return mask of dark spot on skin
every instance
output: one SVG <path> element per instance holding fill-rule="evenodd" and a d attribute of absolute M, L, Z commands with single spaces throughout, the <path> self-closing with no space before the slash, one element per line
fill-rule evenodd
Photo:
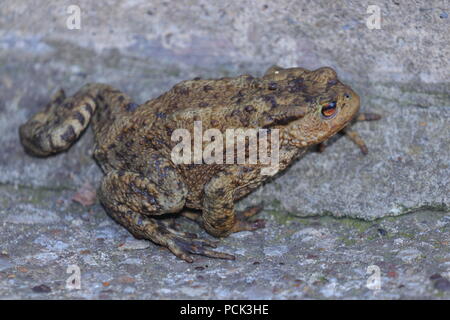
<path fill-rule="evenodd" d="M 246 127 L 249 125 L 249 119 L 247 119 L 247 118 L 243 116 L 239 118 L 240 121 L 243 126 Z"/>
<path fill-rule="evenodd" d="M 185 87 L 176 87 L 175 90 L 176 93 L 184 95 L 189 95 L 189 89 Z"/>
<path fill-rule="evenodd" d="M 264 128 L 272 126 L 281 125 L 286 125 L 293 121 L 297 120 L 298 118 L 294 116 L 289 117 L 285 117 L 277 119 L 273 119 L 273 117 L 269 116 L 267 118 L 267 122 L 269 122 L 269 124 L 265 126 L 264 127 Z"/>
<path fill-rule="evenodd" d="M 216 193 L 221 194 L 225 193 L 224 192 L 224 189 L 222 188 L 220 188 L 216 190 Z"/>
<path fill-rule="evenodd" d="M 167 117 L 167 115 L 163 112 L 158 112 L 155 114 L 157 118 L 162 119 L 166 119 Z"/>
<path fill-rule="evenodd" d="M 333 79 L 329 80 L 327 84 L 330 86 L 335 85 L 337 84 L 337 80 Z"/>
<path fill-rule="evenodd" d="M 297 78 L 293 79 L 288 82 L 288 91 L 291 93 L 299 92 L 304 90 L 305 89 L 305 85 L 303 83 L 303 79 L 301 78 Z"/>
<path fill-rule="evenodd" d="M 73 103 L 71 102 L 66 102 L 68 103 L 64 103 L 63 106 L 62 104 L 63 108 L 68 109 L 72 109 L 73 107 Z"/>
<path fill-rule="evenodd" d="M 131 146 L 132 148 L 133 142 L 131 139 L 130 141 L 128 141 L 125 143 L 126 147 L 130 148 Z"/>
<path fill-rule="evenodd" d="M 245 78 L 247 81 L 251 81 L 254 80 L 254 77 L 250 75 L 246 75 Z"/>
<path fill-rule="evenodd" d="M 149 194 L 145 189 L 145 194 L 147 199 L 152 205 L 156 205 L 157 203 L 156 199 L 153 195 Z"/>
<path fill-rule="evenodd" d="M 277 107 L 278 106 L 276 100 L 276 98 L 272 95 L 267 95 L 263 96 L 264 101 L 268 102 L 272 105 L 271 106 L 272 109 Z"/>
<path fill-rule="evenodd" d="M 292 104 L 294 105 L 298 105 L 299 106 L 303 104 L 304 102 L 303 98 L 297 97 L 296 98 L 292 100 Z"/>
<path fill-rule="evenodd" d="M 119 170 L 118 172 L 118 176 L 121 177 L 125 175 L 125 171 L 123 170 Z"/>
<path fill-rule="evenodd" d="M 131 112 L 135 111 L 138 107 L 139 105 L 135 103 L 130 103 L 126 105 L 125 108 L 127 112 Z"/>
<path fill-rule="evenodd" d="M 74 115 L 74 118 L 78 120 L 82 126 L 83 124 L 84 126 L 85 121 L 85 117 L 78 111 L 76 111 Z"/>
<path fill-rule="evenodd" d="M 171 127 L 166 127 L 166 132 L 168 136 L 171 136 L 174 130 L 175 129 L 169 128 Z"/>
<path fill-rule="evenodd" d="M 227 224 L 229 218 L 225 216 L 224 217 L 220 217 L 216 219 L 216 226 L 222 226 L 226 224 Z M 223 209 L 228 210 L 232 210 L 233 205 L 230 209 L 230 204 L 225 204 L 223 207 Z"/>
<path fill-rule="evenodd" d="M 211 120 L 211 122 L 210 122 L 212 126 L 217 126 L 219 123 L 219 121 L 215 120 Z"/>
<path fill-rule="evenodd" d="M 326 90 L 330 90 L 330 88 L 337 84 L 337 80 L 333 79 L 332 79 L 328 81 L 326 85 Z"/>
<path fill-rule="evenodd" d="M 140 195 L 146 198 L 146 199 L 150 204 L 155 205 L 157 204 L 157 202 L 154 196 L 149 193 L 146 189 L 143 190 L 137 187 L 134 182 L 130 182 L 129 186 L 133 193 L 139 194 Z"/>
<path fill-rule="evenodd" d="M 92 105 L 87 104 L 84 106 L 86 111 L 91 115 L 89 116 L 92 116 L 94 112 L 92 107 L 90 106 Z"/>
<path fill-rule="evenodd" d="M 102 101 L 104 101 L 104 97 L 100 94 L 98 94 L 96 98 L 100 101 L 104 102 Z"/>
<path fill-rule="evenodd" d="M 203 88 L 204 91 L 207 92 L 213 90 L 213 87 L 209 85 L 205 85 Z"/>
<path fill-rule="evenodd" d="M 59 105 L 65 100 L 65 96 L 63 95 L 59 95 L 53 102 L 57 105 Z"/>
<path fill-rule="evenodd" d="M 121 142 L 124 140 L 125 136 L 125 135 L 123 132 L 121 133 L 117 136 L 117 139 Z"/>
<path fill-rule="evenodd" d="M 252 106 L 250 105 L 246 105 L 244 109 L 245 111 L 251 113 L 249 112 L 254 112 L 255 110 L 256 109 Z"/>
<path fill-rule="evenodd" d="M 275 90 L 279 87 L 278 86 L 276 82 L 270 82 L 268 85 L 268 89 L 271 90 Z"/>
<path fill-rule="evenodd" d="M 52 136 L 49 135 L 48 139 L 50 144 L 50 146 L 52 150 L 56 150 L 57 149 L 54 144 L 52 137 Z M 36 144 L 39 144 L 39 137 L 36 137 Z"/>
<path fill-rule="evenodd" d="M 156 232 L 160 233 L 162 236 L 166 236 L 170 234 L 170 233 L 163 225 L 159 224 L 157 224 L 159 225 L 155 228 Z"/>
<path fill-rule="evenodd" d="M 192 80 L 196 81 L 201 80 L 201 77 L 196 77 Z"/>
<path fill-rule="evenodd" d="M 138 226 L 142 226 L 143 224 L 143 217 L 140 215 L 138 215 L 137 220 L 136 218 L 135 222 Z"/>
<path fill-rule="evenodd" d="M 118 97 L 118 100 L 121 104 L 125 99 L 125 97 L 121 95 L 121 96 Z"/>
<path fill-rule="evenodd" d="M 156 138 L 155 141 L 154 146 L 158 148 L 162 148 L 164 146 L 169 147 L 164 140 L 162 140 L 158 138 Z"/>
<path fill-rule="evenodd" d="M 202 102 L 197 105 L 200 107 L 207 107 L 209 104 L 205 102 Z"/>
<path fill-rule="evenodd" d="M 115 150 L 115 157 L 118 159 L 123 159 L 125 158 L 123 154 L 120 150 Z"/>
<path fill-rule="evenodd" d="M 107 161 L 107 159 L 106 155 L 103 150 L 99 149 L 95 149 L 94 153 L 94 157 L 98 162 L 102 163 Z"/>
<path fill-rule="evenodd" d="M 234 116 L 238 116 L 240 114 L 240 110 L 236 109 L 237 110 L 233 110 L 233 112 L 231 114 L 232 118 Z"/>
<path fill-rule="evenodd" d="M 65 133 L 60 136 L 64 141 L 69 142 L 73 141 L 76 137 L 75 131 L 72 125 L 71 126 L 70 124 Z"/>
<path fill-rule="evenodd" d="M 110 150 L 116 147 L 116 144 L 112 143 L 113 144 L 110 144 L 107 148 Z"/>
<path fill-rule="evenodd" d="M 152 154 L 151 157 L 154 161 L 154 164 L 157 166 L 159 166 L 161 162 L 159 159 L 160 159 L 160 156 L 157 154 Z"/>
<path fill-rule="evenodd" d="M 241 91 L 243 90 L 239 90 L 237 94 L 232 97 L 233 101 L 234 99 L 238 99 L 244 96 L 243 92 Z"/>
<path fill-rule="evenodd" d="M 109 88 L 106 90 L 110 93 L 115 93 L 113 94 L 120 93 L 120 90 L 116 89 Z"/>
<path fill-rule="evenodd" d="M 105 115 L 106 113 L 107 118 L 110 118 L 112 113 L 111 110 L 112 109 L 109 109 L 107 105 L 105 105 L 106 109 L 104 111 Z"/>
<path fill-rule="evenodd" d="M 315 97 L 307 95 L 307 96 L 304 97 L 304 99 L 306 103 L 310 103 L 314 102 L 315 98 Z"/>
<path fill-rule="evenodd" d="M 153 147 L 153 143 L 152 140 L 147 137 L 144 137 L 144 143 L 148 145 L 152 145 Z"/>

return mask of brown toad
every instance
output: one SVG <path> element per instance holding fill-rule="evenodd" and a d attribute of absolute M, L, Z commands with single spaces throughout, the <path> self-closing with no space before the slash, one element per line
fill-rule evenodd
<path fill-rule="evenodd" d="M 271 175 L 263 175 L 261 170 L 268 166 L 259 162 L 255 164 L 186 163 L 174 163 L 171 152 L 178 143 L 172 136 L 176 129 L 186 129 L 192 134 L 195 121 L 200 121 L 204 130 L 214 128 L 224 134 L 228 128 L 267 129 L 268 142 L 275 129 L 279 136 L 279 171 L 283 170 L 311 146 L 322 142 L 346 127 L 358 114 L 360 103 L 358 95 L 349 87 L 339 81 L 334 70 L 326 67 L 311 71 L 301 68 L 284 69 L 274 66 L 260 79 L 248 75 L 214 80 L 196 79 L 179 83 L 166 93 L 139 106 L 123 93 L 105 84 L 88 84 L 71 97 L 66 97 L 62 90 L 58 91 L 44 110 L 36 114 L 20 128 L 20 139 L 26 151 L 37 156 L 46 156 L 68 149 L 92 121 L 96 144 L 94 156 L 105 174 L 99 190 L 99 197 L 108 214 L 138 238 L 147 239 L 166 247 L 177 256 L 189 262 L 193 261 L 191 254 L 198 254 L 216 258 L 235 259 L 232 255 L 211 250 L 215 243 L 197 238 L 195 234 L 183 232 L 174 227 L 173 217 L 180 214 L 197 222 L 214 237 L 224 237 L 234 232 L 259 229 L 265 225 L 263 220 L 250 220 L 261 208 L 253 207 L 241 212 L 235 212 L 234 203 L 263 183 Z M 364 144 L 356 133 L 351 132 L 349 136 L 366 152 Z M 359 114 L 359 120 L 374 120 L 378 118 L 375 114 Z M 247 148 L 250 140 L 246 140 Z"/>

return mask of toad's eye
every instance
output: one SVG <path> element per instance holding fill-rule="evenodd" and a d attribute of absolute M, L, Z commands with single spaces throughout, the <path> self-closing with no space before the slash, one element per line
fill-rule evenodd
<path fill-rule="evenodd" d="M 344 96 L 344 98 L 348 100 L 349 98 L 350 100 L 351 96 L 349 93 L 345 93 Z"/>
<path fill-rule="evenodd" d="M 326 104 L 322 106 L 321 113 L 324 118 L 328 119 L 334 116 L 335 115 L 337 110 L 336 105 L 337 105 L 335 101 L 334 102 L 326 103 Z"/>

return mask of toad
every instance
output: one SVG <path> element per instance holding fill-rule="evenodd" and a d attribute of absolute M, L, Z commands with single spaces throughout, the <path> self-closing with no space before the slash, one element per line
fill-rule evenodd
<path fill-rule="evenodd" d="M 67 150 L 80 136 L 90 123 L 93 127 L 95 142 L 94 156 L 104 174 L 98 193 L 99 199 L 108 214 L 137 238 L 149 240 L 167 248 L 178 257 L 188 262 L 193 262 L 193 255 L 202 255 L 214 258 L 234 259 L 233 255 L 215 250 L 217 242 L 198 238 L 196 234 L 182 231 L 173 223 L 173 219 L 182 216 L 193 220 L 214 237 L 225 237 L 235 232 L 256 230 L 265 226 L 264 220 L 251 218 L 261 210 L 261 206 L 254 206 L 242 211 L 235 211 L 235 202 L 253 191 L 271 176 L 262 172 L 267 165 L 258 160 L 254 163 L 206 163 L 204 159 L 195 163 L 176 162 L 173 158 L 173 151 L 179 142 L 172 136 L 177 129 L 187 130 L 193 140 L 194 123 L 201 122 L 203 130 L 216 129 L 225 135 L 227 129 L 266 129 L 268 138 L 277 133 L 277 144 L 269 143 L 269 153 L 278 152 L 277 172 L 282 171 L 307 151 L 344 129 L 349 137 L 367 154 L 367 149 L 363 141 L 356 133 L 345 128 L 353 120 L 377 120 L 379 116 L 372 113 L 359 113 L 360 98 L 351 88 L 340 81 L 332 68 L 325 67 L 312 71 L 301 68 L 281 68 L 273 65 L 261 78 L 244 75 L 238 77 L 209 80 L 198 78 L 180 83 L 158 97 L 139 105 L 122 92 L 106 84 L 87 84 L 71 97 L 66 97 L 64 90 L 59 90 L 44 109 L 19 128 L 21 142 L 28 154 L 43 157 Z M 243 148 L 244 158 L 248 158 L 249 149 Z M 244 143 L 247 148 L 250 142 L 248 138 Z"/>

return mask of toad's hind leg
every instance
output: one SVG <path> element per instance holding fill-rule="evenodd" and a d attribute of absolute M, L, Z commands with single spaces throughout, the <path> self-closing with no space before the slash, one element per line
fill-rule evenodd
<path fill-rule="evenodd" d="M 99 198 L 109 215 L 123 226 L 137 238 L 150 240 L 167 248 L 178 257 L 188 262 L 193 262 L 192 254 L 202 255 L 215 258 L 234 259 L 234 256 L 224 253 L 213 251 L 207 247 L 216 248 L 215 243 L 197 238 L 195 234 L 179 231 L 171 228 L 164 217 L 163 213 L 172 213 L 180 211 L 184 205 L 187 193 L 184 184 L 175 176 L 170 176 L 164 181 L 148 178 L 133 172 L 124 172 L 110 171 L 103 180 L 99 192 Z M 172 173 L 166 170 L 165 175 Z M 175 184 L 179 188 L 173 188 Z"/>
<path fill-rule="evenodd" d="M 71 97 L 67 97 L 62 89 L 58 91 L 44 109 L 36 114 L 24 124 L 20 126 L 19 131 L 21 141 L 26 151 L 32 155 L 41 156 L 46 156 L 66 150 L 72 145 L 87 127 L 94 113 L 96 113 L 96 121 L 97 126 L 96 131 L 101 131 L 102 127 L 111 122 L 111 120 L 116 112 L 125 112 L 130 104 L 131 99 L 119 91 L 107 85 L 99 84 L 87 84 L 80 89 L 76 94 Z M 113 106 L 115 110 L 110 110 L 109 106 Z"/>

